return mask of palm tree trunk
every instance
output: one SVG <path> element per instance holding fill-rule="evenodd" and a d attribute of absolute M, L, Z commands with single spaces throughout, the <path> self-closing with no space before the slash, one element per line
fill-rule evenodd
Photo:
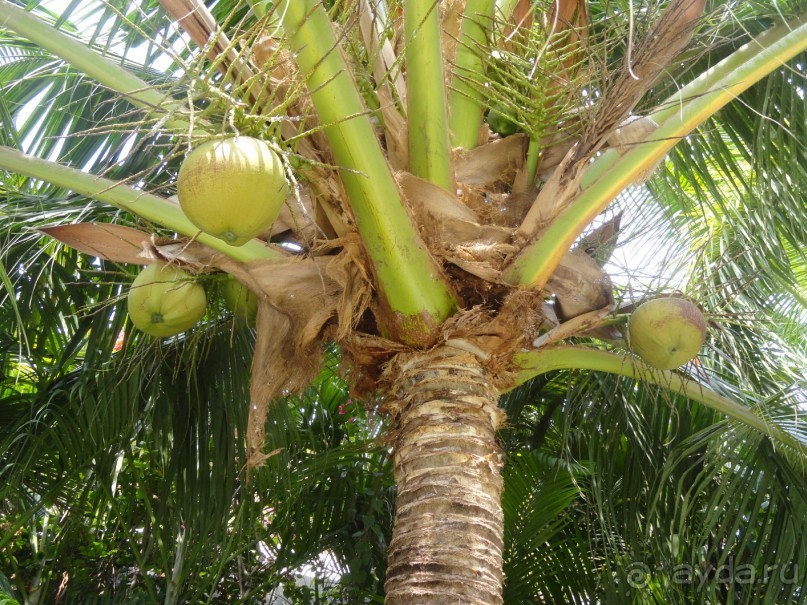
<path fill-rule="evenodd" d="M 503 517 L 501 508 L 503 455 L 496 439 L 496 431 L 504 417 L 497 404 L 498 392 L 492 385 L 489 374 L 474 355 L 446 346 L 397 360 L 387 372 L 394 378 L 390 410 L 397 419 L 393 454 L 395 478 L 398 486 L 395 521 L 388 561 L 385 604 L 389 605 L 438 604 L 491 605 L 502 603 L 502 580 Z"/>

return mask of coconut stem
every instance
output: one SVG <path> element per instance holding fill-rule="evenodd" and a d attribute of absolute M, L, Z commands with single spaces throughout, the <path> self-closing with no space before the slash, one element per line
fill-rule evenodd
<path fill-rule="evenodd" d="M 483 56 L 487 52 L 488 36 L 493 20 L 495 0 L 468 0 L 463 17 L 449 94 L 451 145 L 455 147 L 472 148 L 476 147 L 478 141 L 483 107 L 484 76 Z"/>
<path fill-rule="evenodd" d="M 410 172 L 449 191 L 453 191 L 454 181 L 444 77 L 439 8 L 437 0 L 405 0 L 404 5 L 404 22 L 406 35 L 407 105 Z"/>

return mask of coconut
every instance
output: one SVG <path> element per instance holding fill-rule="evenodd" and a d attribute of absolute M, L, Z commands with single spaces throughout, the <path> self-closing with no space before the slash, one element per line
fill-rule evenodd
<path fill-rule="evenodd" d="M 181 207 L 190 221 L 201 230 L 234 246 L 241 246 L 270 227 L 277 217 L 285 201 L 288 189 L 282 163 L 278 155 L 261 140 L 244 136 L 207 141 L 198 146 L 187 156 L 180 169 L 177 182 L 177 193 Z"/>
<path fill-rule="evenodd" d="M 231 277 L 224 282 L 222 289 L 222 293 L 227 307 L 237 318 L 251 323 L 255 320 L 257 313 L 258 301 L 257 297 L 252 291 L 235 279 Z"/>
<path fill-rule="evenodd" d="M 706 336 L 706 322 L 700 309 L 690 301 L 674 297 L 665 297 L 650 300 L 640 305 L 631 316 L 628 325 L 628 341 L 631 350 L 652 366 L 665 370 L 675 369 L 694 358 L 703 344 Z"/>
<path fill-rule="evenodd" d="M 492 131 L 497 133 L 503 137 L 509 136 L 521 130 L 516 122 L 513 110 L 502 105 L 497 105 L 490 109 L 487 118 L 488 125 Z"/>
<path fill-rule="evenodd" d="M 163 337 L 176 335 L 188 329 L 200 320 L 204 315 L 206 307 L 206 297 L 204 289 L 200 284 L 196 283 L 191 275 L 173 266 L 162 263 L 153 263 L 140 272 L 133 282 L 128 295 L 128 312 L 133 324 L 142 331 L 152 336 Z"/>

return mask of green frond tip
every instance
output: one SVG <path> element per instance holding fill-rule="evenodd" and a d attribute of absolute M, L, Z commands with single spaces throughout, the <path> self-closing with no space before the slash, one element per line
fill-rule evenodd
<path fill-rule="evenodd" d="M 666 388 L 671 392 L 683 395 L 780 442 L 799 452 L 807 454 L 807 446 L 779 427 L 766 421 L 749 408 L 724 397 L 705 386 L 678 373 L 654 368 L 632 355 L 597 350 L 581 346 L 561 346 L 519 353 L 513 362 L 520 370 L 513 388 L 538 375 L 557 370 L 568 369 L 575 369 L 605 372 L 639 380 Z"/>
<path fill-rule="evenodd" d="M 0 146 L 0 168 L 16 173 L 47 182 L 87 197 L 125 210 L 150 221 L 161 225 L 188 237 L 194 237 L 198 241 L 238 261 L 245 262 L 261 259 L 280 258 L 280 254 L 257 240 L 253 240 L 238 248 L 230 246 L 218 238 L 200 232 L 186 217 L 179 206 L 161 197 L 138 190 L 124 184 L 90 174 L 50 161 L 30 156 L 12 148 Z"/>

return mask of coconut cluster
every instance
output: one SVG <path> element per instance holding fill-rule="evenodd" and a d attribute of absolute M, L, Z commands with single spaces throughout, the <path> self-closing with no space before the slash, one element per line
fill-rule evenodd
<path fill-rule="evenodd" d="M 281 159 L 266 143 L 258 139 L 241 136 L 208 141 L 193 149 L 181 166 L 177 182 L 179 203 L 187 217 L 197 228 L 234 246 L 240 246 L 268 229 L 276 219 L 286 199 L 288 188 Z M 207 303 L 205 290 L 190 274 L 174 266 L 163 263 L 153 263 L 145 268 L 134 280 L 128 296 L 128 311 L 133 324 L 145 333 L 159 337 L 173 336 L 186 330 L 203 318 Z M 229 278 L 223 287 L 222 293 L 229 309 L 241 320 L 254 321 L 257 308 L 257 296 L 234 279 Z"/>

